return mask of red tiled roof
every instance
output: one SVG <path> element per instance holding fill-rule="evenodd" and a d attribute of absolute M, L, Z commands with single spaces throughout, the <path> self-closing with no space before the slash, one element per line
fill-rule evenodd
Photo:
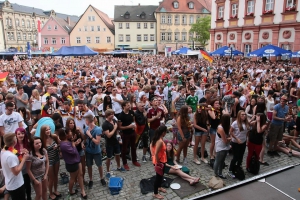
<path fill-rule="evenodd" d="M 170 12 L 187 13 L 202 13 L 203 9 L 204 8 L 208 10 L 210 13 L 211 9 L 211 0 L 162 0 L 164 1 L 160 2 L 158 7 L 156 10 L 156 12 L 160 12 L 162 8 L 164 8 L 166 12 Z M 193 2 L 194 4 L 194 9 L 189 9 L 188 4 L 189 2 Z M 177 1 L 179 3 L 179 7 L 176 9 L 174 8 L 173 3 L 173 2 Z"/>

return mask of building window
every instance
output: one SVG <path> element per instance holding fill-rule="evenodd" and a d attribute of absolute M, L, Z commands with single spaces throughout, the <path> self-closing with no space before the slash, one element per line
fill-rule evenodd
<path fill-rule="evenodd" d="M 154 41 L 154 36 L 155 38 L 154 34 L 150 34 L 150 41 Z"/>
<path fill-rule="evenodd" d="M 119 36 L 119 42 L 123 42 L 123 35 L 121 33 Z"/>
<path fill-rule="evenodd" d="M 48 38 L 44 38 L 44 44 L 48 44 Z"/>
<path fill-rule="evenodd" d="M 165 15 L 162 15 L 161 18 L 161 24 L 165 24 L 166 22 L 166 20 Z"/>
<path fill-rule="evenodd" d="M 218 19 L 223 19 L 224 8 L 225 7 L 222 6 L 218 7 Z"/>
<path fill-rule="evenodd" d="M 19 31 L 17 34 L 17 40 L 21 40 L 21 33 Z"/>
<path fill-rule="evenodd" d="M 126 23 L 126 29 L 130 29 L 130 24 L 128 23 Z"/>
<path fill-rule="evenodd" d="M 130 42 L 130 35 L 126 35 L 126 42 Z"/>
<path fill-rule="evenodd" d="M 25 27 L 25 21 L 26 20 L 22 19 L 22 27 Z"/>
<path fill-rule="evenodd" d="M 231 7 L 232 11 L 231 9 L 231 17 L 236 17 L 238 14 L 238 4 L 232 4 Z"/>
<path fill-rule="evenodd" d="M 100 42 L 100 37 L 95 37 L 95 41 L 98 45 Z"/>
<path fill-rule="evenodd" d="M 247 55 L 247 54 L 251 52 L 251 45 L 247 44 L 246 44 L 244 48 L 244 51 L 246 57 Z"/>
<path fill-rule="evenodd" d="M 81 28 L 77 29 L 80 31 L 78 32 L 81 32 Z"/>
<path fill-rule="evenodd" d="M 95 21 L 95 16 L 92 16 L 92 21 Z"/>
<path fill-rule="evenodd" d="M 174 34 L 175 38 L 175 41 L 178 41 L 179 39 L 180 33 L 179 32 L 175 32 L 175 36 Z"/>
<path fill-rule="evenodd" d="M 165 33 L 161 33 L 161 41 L 165 41 L 166 39 L 166 34 Z"/>
<path fill-rule="evenodd" d="M 170 24 L 172 24 L 172 16 L 170 15 L 168 15 L 167 19 L 167 23 Z"/>
<path fill-rule="evenodd" d="M 182 41 L 186 41 L 187 32 L 186 34 L 186 32 L 182 32 Z"/>
<path fill-rule="evenodd" d="M 175 17 L 175 24 L 177 24 L 178 26 L 179 22 L 179 16 L 177 14 Z"/>
<path fill-rule="evenodd" d="M 51 30 L 51 25 L 48 25 L 47 29 L 50 30 Z"/>
<path fill-rule="evenodd" d="M 88 44 L 91 43 L 91 38 L 90 37 L 86 37 L 86 41 Z"/>
<path fill-rule="evenodd" d="M 30 33 L 28 33 L 28 40 L 32 40 L 32 34 Z"/>
<path fill-rule="evenodd" d="M 80 37 L 76 37 L 76 43 L 79 44 L 81 43 L 81 38 Z"/>
<path fill-rule="evenodd" d="M 34 20 L 32 20 L 32 28 L 35 28 L 36 25 L 34 24 L 36 24 Z"/>
<path fill-rule="evenodd" d="M 23 33 L 23 40 L 26 41 L 27 39 L 27 34 L 25 33 Z"/>
<path fill-rule="evenodd" d="M 172 40 L 172 34 L 173 33 L 169 32 L 167 34 L 167 40 L 170 41 Z"/>
<path fill-rule="evenodd" d="M 91 21 L 91 16 L 88 16 L 88 21 Z"/>
<path fill-rule="evenodd" d="M 175 9 L 178 9 L 179 5 L 179 3 L 178 2 L 174 2 L 173 5 Z"/>
<path fill-rule="evenodd" d="M 274 2 L 274 0 L 266 0 L 265 7 L 265 11 L 269 11 L 273 10 Z"/>
<path fill-rule="evenodd" d="M 27 28 L 30 28 L 30 22 L 31 21 L 27 20 Z"/>
<path fill-rule="evenodd" d="M 87 31 L 87 26 L 84 26 L 84 30 Z"/>
<path fill-rule="evenodd" d="M 111 43 L 111 37 L 107 37 L 107 43 Z"/>
<path fill-rule="evenodd" d="M 140 23 L 137 23 L 137 29 L 140 29 Z"/>
<path fill-rule="evenodd" d="M 150 23 L 150 28 L 153 29 L 154 29 L 154 23 Z"/>
<path fill-rule="evenodd" d="M 122 23 L 119 23 L 119 29 L 122 29 Z"/>
<path fill-rule="evenodd" d="M 189 33 L 189 41 L 193 41 L 194 33 Z"/>
<path fill-rule="evenodd" d="M 65 44 L 66 42 L 65 38 L 61 38 L 61 44 Z"/>
<path fill-rule="evenodd" d="M 147 29 L 147 23 L 144 23 L 144 29 Z"/>
<path fill-rule="evenodd" d="M 220 44 L 216 44 L 216 49 L 218 49 L 222 47 L 222 45 Z"/>
<path fill-rule="evenodd" d="M 182 24 L 186 24 L 186 20 L 187 22 L 186 17 L 184 14 L 182 17 Z"/>
<path fill-rule="evenodd" d="M 139 33 L 137 36 L 137 41 L 141 41 L 141 35 Z"/>
<path fill-rule="evenodd" d="M 14 40 L 14 33 L 12 32 L 7 32 L 7 39 L 10 40 Z"/>
<path fill-rule="evenodd" d="M 97 31 L 101 31 L 101 30 L 100 26 L 97 26 Z"/>
<path fill-rule="evenodd" d="M 291 8 L 296 7 L 296 0 L 287 0 L 286 3 L 286 8 Z"/>
<path fill-rule="evenodd" d="M 104 33 L 106 30 L 106 28 L 103 28 Z"/>
<path fill-rule="evenodd" d="M 144 41 L 148 41 L 148 34 L 144 34 Z"/>
<path fill-rule="evenodd" d="M 58 26 L 56 24 L 54 27 L 54 30 L 58 30 Z"/>
<path fill-rule="evenodd" d="M 52 44 L 56 44 L 56 38 L 52 38 Z"/>
<path fill-rule="evenodd" d="M 16 20 L 16 25 L 17 27 L 20 26 L 19 19 Z"/>
<path fill-rule="evenodd" d="M 193 9 L 194 7 L 194 6 L 193 2 L 190 2 L 189 5 L 189 9 Z"/>
<path fill-rule="evenodd" d="M 254 1 L 253 0 L 249 0 L 247 3 L 247 15 L 251 13 L 255 14 L 254 13 Z"/>
<path fill-rule="evenodd" d="M 194 24 L 194 16 L 192 15 L 190 15 L 190 24 Z"/>
<path fill-rule="evenodd" d="M 91 26 L 91 31 L 94 31 L 94 26 Z"/>

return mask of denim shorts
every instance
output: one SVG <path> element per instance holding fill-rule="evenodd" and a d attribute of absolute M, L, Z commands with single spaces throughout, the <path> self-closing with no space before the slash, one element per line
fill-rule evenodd
<path fill-rule="evenodd" d="M 191 135 L 189 132 L 188 133 L 184 133 L 184 138 L 189 139 L 190 139 Z M 179 141 L 183 141 L 183 140 L 179 132 L 178 131 L 177 137 Z"/>
<path fill-rule="evenodd" d="M 97 154 L 91 154 L 87 152 L 86 153 L 86 166 L 89 167 L 93 165 L 93 161 L 95 161 L 95 162 L 98 167 L 102 166 L 102 155 L 101 153 Z"/>
<path fill-rule="evenodd" d="M 203 132 L 196 132 L 194 133 L 196 137 L 197 136 L 207 135 L 209 133 Z"/>
<path fill-rule="evenodd" d="M 210 127 L 209 133 L 213 135 L 216 135 L 217 129 L 211 128 Z"/>
<path fill-rule="evenodd" d="M 112 145 L 106 146 L 106 148 L 107 158 L 110 159 L 114 156 L 112 155 L 120 155 L 121 153 L 120 149 L 120 145 L 118 144 L 114 145 Z"/>
<path fill-rule="evenodd" d="M 80 157 L 81 157 L 85 155 L 85 151 L 82 149 L 79 153 Z"/>

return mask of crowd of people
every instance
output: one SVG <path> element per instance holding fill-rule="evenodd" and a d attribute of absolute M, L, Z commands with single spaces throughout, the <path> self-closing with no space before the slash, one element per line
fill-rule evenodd
<path fill-rule="evenodd" d="M 213 163 L 214 175 L 224 179 L 228 177 L 235 178 L 234 171 L 237 167 L 241 167 L 246 148 L 248 148 L 246 167 L 247 171 L 254 154 L 261 165 L 270 165 L 263 160 L 266 153 L 269 157 L 280 156 L 279 151 L 291 156 L 299 156 L 299 145 L 297 141 L 300 129 L 300 89 L 298 65 L 283 61 L 273 62 L 252 61 L 246 58 L 233 60 L 218 57 L 211 63 L 205 60 L 178 56 L 168 57 L 157 55 L 118 57 L 98 55 L 91 57 L 68 57 L 62 58 L 40 57 L 21 60 L 0 60 L 0 71 L 9 73 L 5 81 L 0 82 L 0 108 L 1 160 L 2 170 L 0 174 L 1 185 L 0 192 L 7 200 L 10 195 L 13 200 L 31 199 L 31 186 L 35 189 L 35 200 L 57 199 L 62 196 L 58 189 L 58 178 L 60 170 L 60 160 L 64 159 L 66 171 L 70 173 L 69 188 L 69 195 L 76 195 L 79 187 L 81 197 L 87 199 L 85 184 L 91 189 L 93 185 L 93 163 L 97 166 L 101 185 L 105 186 L 111 175 L 111 160 L 115 159 L 118 171 L 123 172 L 130 170 L 128 159 L 136 167 L 141 167 L 137 153 L 137 147 L 141 145 L 143 154 L 140 159 L 144 163 L 151 161 L 155 165 L 156 177 L 154 185 L 154 197 L 160 199 L 165 198 L 157 192 L 167 192 L 161 185 L 163 173 L 177 174 L 192 185 L 198 184 L 200 178 L 191 176 L 181 171 L 179 163 L 185 165 L 190 161 L 196 165 Z M 233 156 L 227 174 L 223 173 L 223 164 L 230 150 Z M 164 138 L 167 132 L 173 133 L 172 139 L 167 142 Z M 208 161 L 205 155 L 205 146 L 209 142 Z M 187 153 L 190 146 L 193 150 L 193 155 L 190 159 Z M 201 147 L 201 155 L 199 160 L 197 147 Z M 84 180 L 87 168 L 88 180 Z M 104 171 L 102 162 L 106 158 Z"/>

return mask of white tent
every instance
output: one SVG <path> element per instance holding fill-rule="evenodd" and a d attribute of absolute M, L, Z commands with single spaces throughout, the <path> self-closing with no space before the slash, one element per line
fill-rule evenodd
<path fill-rule="evenodd" d="M 199 50 L 188 50 L 186 54 L 182 54 L 180 55 L 185 55 L 189 56 L 194 55 L 198 55 L 198 59 L 203 58 L 203 57 Z"/>

